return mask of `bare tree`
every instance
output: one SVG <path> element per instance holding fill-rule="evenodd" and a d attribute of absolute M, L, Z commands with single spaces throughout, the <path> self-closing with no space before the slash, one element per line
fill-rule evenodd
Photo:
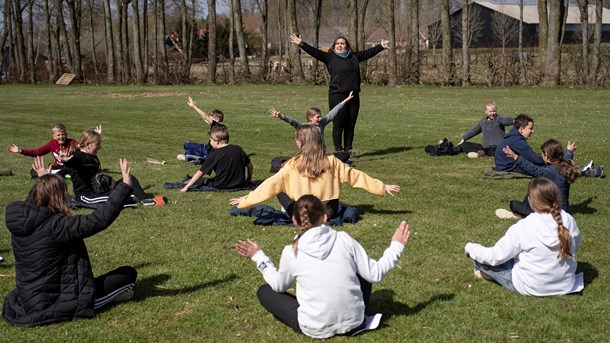
<path fill-rule="evenodd" d="M 589 71 L 589 26 L 588 14 L 589 0 L 577 0 L 577 4 L 579 9 L 580 14 L 581 52 L 581 63 L 582 73 L 579 74 L 583 83 L 588 83 Z"/>
<path fill-rule="evenodd" d="M 348 36 L 352 48 L 356 51 L 360 50 L 360 43 L 358 40 L 358 4 L 357 0 L 348 0 L 348 16 L 349 20 L 348 25 Z M 293 1 L 295 0 L 288 0 Z"/>
<path fill-rule="evenodd" d="M 386 5 L 387 5 L 388 29 L 388 38 L 392 45 L 396 46 L 396 40 L 395 17 L 395 5 L 394 0 L 387 0 Z M 398 82 L 397 61 L 396 52 L 396 48 L 392 49 L 389 49 L 388 60 L 388 84 L 391 86 L 395 86 Z"/>
<path fill-rule="evenodd" d="M 515 40 L 518 36 L 519 30 L 518 22 L 510 17 L 499 12 L 494 12 L 492 15 L 491 27 L 492 29 L 492 35 L 498 42 L 499 40 L 502 50 L 502 55 L 506 56 L 505 55 L 505 50 L 506 46 Z"/>
<path fill-rule="evenodd" d="M 217 30 L 216 7 L 216 0 L 208 0 L 208 63 L 208 77 L 210 82 L 215 83 L 216 81 L 217 55 Z"/>
<path fill-rule="evenodd" d="M 97 59 L 96 48 L 95 30 L 94 19 L 94 0 L 88 0 L 87 5 L 88 3 L 89 24 L 89 28 L 91 36 L 91 45 L 92 47 L 91 56 L 93 67 L 93 80 L 96 85 L 99 81 L 98 77 L 99 75 L 99 64 Z"/>
<path fill-rule="evenodd" d="M 602 33 L 602 0 L 595 0 L 595 10 L 596 18 L 594 32 L 594 38 L 592 54 L 592 59 L 590 68 L 589 73 L 589 86 L 593 86 L 597 84 L 597 74 L 599 69 L 600 59 L 600 53 Z"/>
<path fill-rule="evenodd" d="M 472 4 L 469 7 L 468 5 L 466 13 L 463 8 L 461 12 L 462 18 L 462 23 L 458 22 L 452 23 L 452 27 L 454 28 L 456 33 L 455 37 L 457 41 L 463 44 L 464 40 L 464 37 L 466 37 L 468 47 L 472 47 L 474 45 L 479 41 L 483 34 L 484 25 L 483 21 L 481 17 L 481 12 L 480 7 Z M 464 35 L 463 20 L 464 13 L 467 16 L 466 35 Z M 467 2 L 467 0 L 460 0 L 463 2 Z"/>
<path fill-rule="evenodd" d="M 109 0 L 102 0 L 103 4 L 104 12 L 105 34 L 106 57 L 108 69 L 107 74 L 107 80 L 110 84 L 115 82 L 115 75 L 116 73 L 114 59 L 115 61 L 114 50 L 114 42 L 111 11 L 110 4 Z"/>
<path fill-rule="evenodd" d="M 470 86 L 470 53 L 469 49 L 470 37 L 470 32 L 469 28 L 471 19 L 470 16 L 471 10 L 468 4 L 469 0 L 462 0 L 461 32 L 462 46 L 462 59 L 463 75 L 462 86 Z"/>
<path fill-rule="evenodd" d="M 548 19 L 547 46 L 546 52 L 545 67 L 543 81 L 544 85 L 553 86 L 558 85 L 560 81 L 561 57 L 561 41 L 563 34 L 565 23 L 565 18 L 564 14 L 567 9 L 563 1 L 549 1 Z"/>
<path fill-rule="evenodd" d="M 522 85 L 526 84 L 526 72 L 524 56 L 523 49 L 523 16 L 524 4 L 523 0 L 519 0 L 519 10 L 520 16 L 518 30 L 518 51 L 519 55 L 520 73 L 520 84 Z"/>
<path fill-rule="evenodd" d="M 304 75 L 301 61 L 301 57 L 300 48 L 292 43 L 289 48 L 290 50 L 290 56 L 292 63 L 291 74 L 292 72 L 293 81 L 300 83 L 304 82 Z M 296 8 L 296 4 L 295 0 L 287 0 L 288 7 L 287 5 L 288 18 L 290 23 L 290 28 L 291 32 L 295 33 L 299 33 L 297 22 Z"/>
<path fill-rule="evenodd" d="M 139 0 L 132 0 L 132 20 L 133 42 L 133 50 L 135 73 L 135 79 L 136 83 L 141 84 L 145 82 L 144 66 L 142 57 L 143 53 L 142 48 L 142 38 L 143 36 L 140 27 L 139 4 Z"/>
<path fill-rule="evenodd" d="M 453 50 L 451 44 L 451 24 L 449 8 L 449 0 L 441 0 L 441 21 L 442 43 L 443 52 L 442 56 L 442 60 L 444 72 L 443 77 L 443 84 L 449 85 L 454 83 L 455 75 L 455 67 L 453 61 Z"/>
<path fill-rule="evenodd" d="M 548 19 L 547 0 L 538 0 L 538 12 L 539 18 L 538 33 L 538 37 L 539 41 L 538 43 L 539 47 L 540 65 L 545 65 L 546 53 L 547 46 L 548 40 Z M 556 1 L 561 1 L 559 0 L 553 0 Z"/>
<path fill-rule="evenodd" d="M 409 7 L 411 11 L 410 20 L 411 25 L 410 29 L 411 33 L 411 73 L 410 80 L 416 84 L 420 82 L 420 62 L 419 41 L 420 37 L 419 24 L 419 0 L 409 0 Z"/>
<path fill-rule="evenodd" d="M 260 67 L 262 80 L 266 80 L 268 75 L 269 55 L 269 37 L 268 33 L 269 25 L 269 0 L 256 0 L 256 5 L 261 16 L 262 21 L 261 34 L 261 53 L 262 55 Z M 321 0 L 315 0 L 319 2 Z"/>
<path fill-rule="evenodd" d="M 75 75 L 75 80 L 81 82 L 84 80 L 82 68 L 81 51 L 81 45 L 80 43 L 81 35 L 80 31 L 82 14 L 82 1 L 78 0 L 65 0 L 67 5 L 70 19 L 70 33 L 69 38 L 73 53 L 73 58 L 71 66 L 72 70 Z"/>
<path fill-rule="evenodd" d="M 250 76 L 250 72 L 247 53 L 246 45 L 244 36 L 242 19 L 241 6 L 241 0 L 233 0 L 233 7 L 235 30 L 238 46 L 240 57 L 240 61 L 242 73 L 246 80 L 249 80 Z"/>
<path fill-rule="evenodd" d="M 51 83 L 55 81 L 57 77 L 57 68 L 55 68 L 55 62 L 54 64 L 55 56 L 54 51 L 52 43 L 52 33 L 51 14 L 49 6 L 49 0 L 44 0 L 44 7 L 46 27 L 46 40 L 48 56 L 47 57 L 47 71 L 49 76 L 48 78 L 48 82 Z M 1 43 L 0 48 L 5 45 Z"/>
<path fill-rule="evenodd" d="M 36 62 L 34 48 L 34 39 L 33 6 L 34 0 L 27 0 L 28 16 L 28 28 L 29 32 L 28 39 L 28 51 L 27 55 L 28 57 L 29 75 L 31 84 L 36 84 L 36 74 L 35 76 Z"/>
<path fill-rule="evenodd" d="M 25 83 L 27 78 L 27 59 L 26 55 L 23 31 L 23 24 L 22 13 L 24 8 L 22 8 L 19 0 L 14 0 L 11 4 L 12 6 L 11 11 L 12 17 L 11 15 L 12 29 L 11 31 L 12 35 L 11 40 L 16 46 L 15 57 L 19 82 Z"/>

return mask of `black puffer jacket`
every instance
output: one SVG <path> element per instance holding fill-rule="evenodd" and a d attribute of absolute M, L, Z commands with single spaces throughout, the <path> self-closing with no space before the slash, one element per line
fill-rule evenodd
<path fill-rule="evenodd" d="M 107 228 L 118 216 L 125 202 L 131 193 L 131 187 L 122 183 L 113 191 L 108 200 L 89 215 L 67 216 L 53 212 L 50 208 L 36 205 L 30 199 L 23 202 L 15 202 L 8 205 L 6 211 L 6 224 L 12 235 L 12 244 L 15 257 L 16 279 L 16 288 L 6 296 L 2 311 L 2 318 L 9 323 L 18 326 L 32 326 L 48 324 L 77 317 L 90 318 L 94 316 L 95 284 L 87 250 L 83 239 Z"/>

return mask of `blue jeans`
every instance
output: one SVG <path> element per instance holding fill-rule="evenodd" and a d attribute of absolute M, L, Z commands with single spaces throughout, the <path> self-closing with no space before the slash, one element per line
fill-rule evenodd
<path fill-rule="evenodd" d="M 203 144 L 191 142 L 185 142 L 184 144 L 185 154 L 188 160 L 206 160 L 208 153 L 208 144 Z"/>
<path fill-rule="evenodd" d="M 483 273 L 490 277 L 499 284 L 511 292 L 518 293 L 513 284 L 512 279 L 512 270 L 515 263 L 515 259 L 511 259 L 506 262 L 497 266 L 492 266 L 473 261 L 475 268 L 479 270 Z"/>

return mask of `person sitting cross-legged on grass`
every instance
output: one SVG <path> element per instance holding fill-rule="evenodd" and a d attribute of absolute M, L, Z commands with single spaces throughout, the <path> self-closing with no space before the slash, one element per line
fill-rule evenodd
<path fill-rule="evenodd" d="M 132 191 L 131 184 L 131 171 L 127 160 L 119 160 L 123 178 L 110 194 L 107 201 L 90 214 L 73 216 L 70 211 L 67 201 L 67 186 L 65 180 L 57 175 L 49 174 L 45 168 L 42 158 L 38 157 L 33 166 L 39 176 L 25 202 L 13 202 L 6 207 L 6 224 L 12 236 L 12 244 L 15 260 L 16 288 L 7 295 L 3 303 L 2 318 L 7 322 L 16 326 L 35 326 L 79 318 L 94 318 L 97 310 L 112 302 L 127 301 L 133 296 L 133 289 L 137 276 L 137 271 L 132 267 L 124 266 L 94 278 L 84 239 L 108 228 L 120 214 Z"/>
<path fill-rule="evenodd" d="M 545 163 L 541 156 L 539 155 L 528 145 L 527 140 L 529 140 L 534 132 L 534 122 L 532 118 L 524 114 L 519 114 L 514 121 L 514 126 L 504 138 L 499 142 L 494 155 L 495 169 L 498 172 L 514 172 L 527 175 L 525 171 L 516 165 L 515 161 L 507 156 L 502 149 L 508 146 L 517 154 L 537 165 L 544 167 Z"/>
<path fill-rule="evenodd" d="M 530 182 L 528 189 L 529 202 L 534 212 L 510 227 L 502 238 L 492 247 L 487 247 L 474 243 L 467 243 L 465 247 L 466 256 L 474 260 L 475 276 L 495 281 L 511 292 L 535 296 L 548 296 L 561 295 L 580 291 L 584 286 L 582 274 L 576 275 L 577 262 L 576 253 L 581 244 L 581 235 L 575 220 L 570 214 L 560 208 L 561 198 L 559 189 L 554 182 L 544 177 L 537 177 Z"/>
<path fill-rule="evenodd" d="M 402 221 L 392 237 L 392 241 L 380 259 L 376 261 L 369 257 L 362 246 L 345 232 L 336 231 L 324 224 L 327 220 L 326 206 L 315 196 L 305 195 L 296 201 L 292 218 L 297 230 L 297 236 L 292 244 L 284 247 L 278 269 L 253 240 L 238 241 L 235 248 L 239 254 L 253 260 L 267 283 L 259 288 L 257 294 L 261 305 L 282 322 L 297 332 L 316 338 L 327 338 L 336 335 L 354 335 L 366 329 L 365 311 L 369 303 L 373 283 L 381 281 L 396 265 L 399 258 L 408 243 L 410 235 L 409 225 L 406 221 Z M 286 292 L 296 279 L 296 297 Z"/>
<path fill-rule="evenodd" d="M 199 186 L 203 185 L 219 189 L 233 189 L 243 187 L 252 180 L 253 166 L 249 158 L 239 145 L 229 145 L 229 132 L 225 126 L 213 128 L 208 134 L 210 139 L 210 144 L 213 149 L 203 163 L 200 169 L 196 172 L 192 178 L 187 181 L 181 192 L 187 192 L 191 186 Z M 215 175 L 213 178 L 201 178 L 205 175 L 210 175 L 213 171 Z"/>

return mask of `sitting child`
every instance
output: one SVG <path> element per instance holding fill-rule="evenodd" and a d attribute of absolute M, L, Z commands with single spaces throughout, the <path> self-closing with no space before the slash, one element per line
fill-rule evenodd
<path fill-rule="evenodd" d="M 94 318 L 98 310 L 111 302 L 128 301 L 133 295 L 133 290 L 137 276 L 136 268 L 123 266 L 99 276 L 94 276 L 84 239 L 108 228 L 119 215 L 131 192 L 130 168 L 126 160 L 119 160 L 123 179 L 110 194 L 106 202 L 89 215 L 72 216 L 67 201 L 67 186 L 65 180 L 57 175 L 47 174 L 42 157 L 38 157 L 33 166 L 39 176 L 26 201 L 10 203 L 6 209 L 6 219 L 7 227 L 11 233 L 13 250 L 15 258 L 15 289 L 6 295 L 2 311 L 2 319 L 15 326 L 38 326 L 78 318 Z"/>
<path fill-rule="evenodd" d="M 390 245 L 378 262 L 369 257 L 360 244 L 346 233 L 336 231 L 325 225 L 328 216 L 324 204 L 313 195 L 306 195 L 297 200 L 292 218 L 297 230 L 297 236 L 292 244 L 284 247 L 278 270 L 254 240 L 238 241 L 236 249 L 239 254 L 254 261 L 267 283 L 259 288 L 257 294 L 261 305 L 279 320 L 297 332 L 316 338 L 327 338 L 337 335 L 355 335 L 365 329 L 365 311 L 368 305 L 372 289 L 372 283 L 381 281 L 396 265 L 399 258 L 408 243 L 410 236 L 409 226 L 406 221 L 402 221 L 392 237 Z M 296 297 L 287 292 L 296 279 Z"/>
<path fill-rule="evenodd" d="M 177 155 L 177 159 L 187 161 L 196 164 L 201 164 L 207 157 L 212 148 L 209 143 L 205 144 L 196 143 L 187 141 L 184 144 L 185 153 Z M 197 107 L 196 103 L 189 96 L 187 104 L 192 108 L 196 110 L 205 122 L 209 124 L 211 130 L 217 127 L 224 126 L 222 123 L 224 119 L 224 114 L 219 110 L 213 110 L 209 115 Z"/>
<path fill-rule="evenodd" d="M 73 148 L 76 146 L 76 141 L 67 137 L 67 131 L 65 125 L 59 123 L 52 126 L 52 139 L 44 145 L 36 149 L 22 149 L 14 144 L 8 145 L 8 151 L 14 153 L 19 153 L 26 156 L 36 157 L 45 155 L 51 153 L 54 159 L 54 161 L 51 167 L 51 173 L 56 173 L 59 175 L 64 176 L 69 173 L 69 169 L 64 166 L 60 158 L 60 152 L 62 149 Z M 35 170 L 33 168 L 30 173 L 33 179 L 34 178 L 38 177 Z M 101 133 L 101 126 L 98 127 Z"/>
<path fill-rule="evenodd" d="M 510 117 L 505 117 L 497 115 L 497 107 L 494 101 L 488 101 L 485 107 L 485 112 L 486 116 L 481 119 L 474 127 L 464 134 L 458 145 L 462 147 L 462 151 L 468 154 L 469 157 L 474 158 L 482 156 L 494 156 L 496 148 L 505 135 L 505 127 L 513 125 L 514 118 Z M 464 142 L 480 134 L 482 134 L 482 144 L 468 142 L 466 145 Z"/>
<path fill-rule="evenodd" d="M 528 188 L 529 202 L 534 212 L 510 227 L 503 237 L 492 247 L 488 248 L 476 243 L 467 243 L 465 247 L 466 256 L 474 260 L 475 276 L 495 281 L 511 292 L 527 295 L 540 296 L 548 296 L 561 295 L 580 291 L 584 286 L 582 274 L 576 275 L 577 262 L 576 253 L 581 243 L 581 236 L 575 220 L 572 216 L 560 208 L 561 196 L 557 185 L 545 177 L 538 177 L 531 181 Z"/>
<path fill-rule="evenodd" d="M 517 166 L 513 159 L 507 157 L 503 150 L 507 145 L 517 154 L 537 165 L 541 166 L 545 165 L 545 163 L 541 156 L 536 153 L 527 143 L 534 131 L 534 120 L 527 115 L 521 114 L 514 119 L 514 126 L 504 138 L 499 143 L 494 156 L 496 172 L 514 172 L 527 175 L 527 174 L 524 170 Z"/>
<path fill-rule="evenodd" d="M 203 163 L 199 171 L 191 178 L 181 190 L 181 192 L 187 192 L 192 185 L 204 185 L 220 189 L 228 189 L 244 187 L 247 182 L 251 182 L 252 178 L 253 166 L 249 158 L 240 146 L 229 144 L 229 134 L 227 128 L 223 126 L 213 128 L 208 134 L 210 139 L 210 144 L 213 149 Z M 213 171 L 216 175 L 212 178 L 206 178 L 202 179 L 203 175 L 210 175 Z"/>
<path fill-rule="evenodd" d="M 106 174 L 102 173 L 101 166 L 97 153 L 101 146 L 102 136 L 94 130 L 87 130 L 81 135 L 78 146 L 80 150 L 75 152 L 65 151 L 61 152 L 60 157 L 65 166 L 69 167 L 75 195 L 78 200 L 93 206 L 107 201 L 109 196 L 119 183 Z M 152 197 L 145 193 L 135 176 L 131 176 L 131 186 L 133 190 L 133 195 L 143 206 L 164 206 L 168 200 L 162 196 Z"/>

